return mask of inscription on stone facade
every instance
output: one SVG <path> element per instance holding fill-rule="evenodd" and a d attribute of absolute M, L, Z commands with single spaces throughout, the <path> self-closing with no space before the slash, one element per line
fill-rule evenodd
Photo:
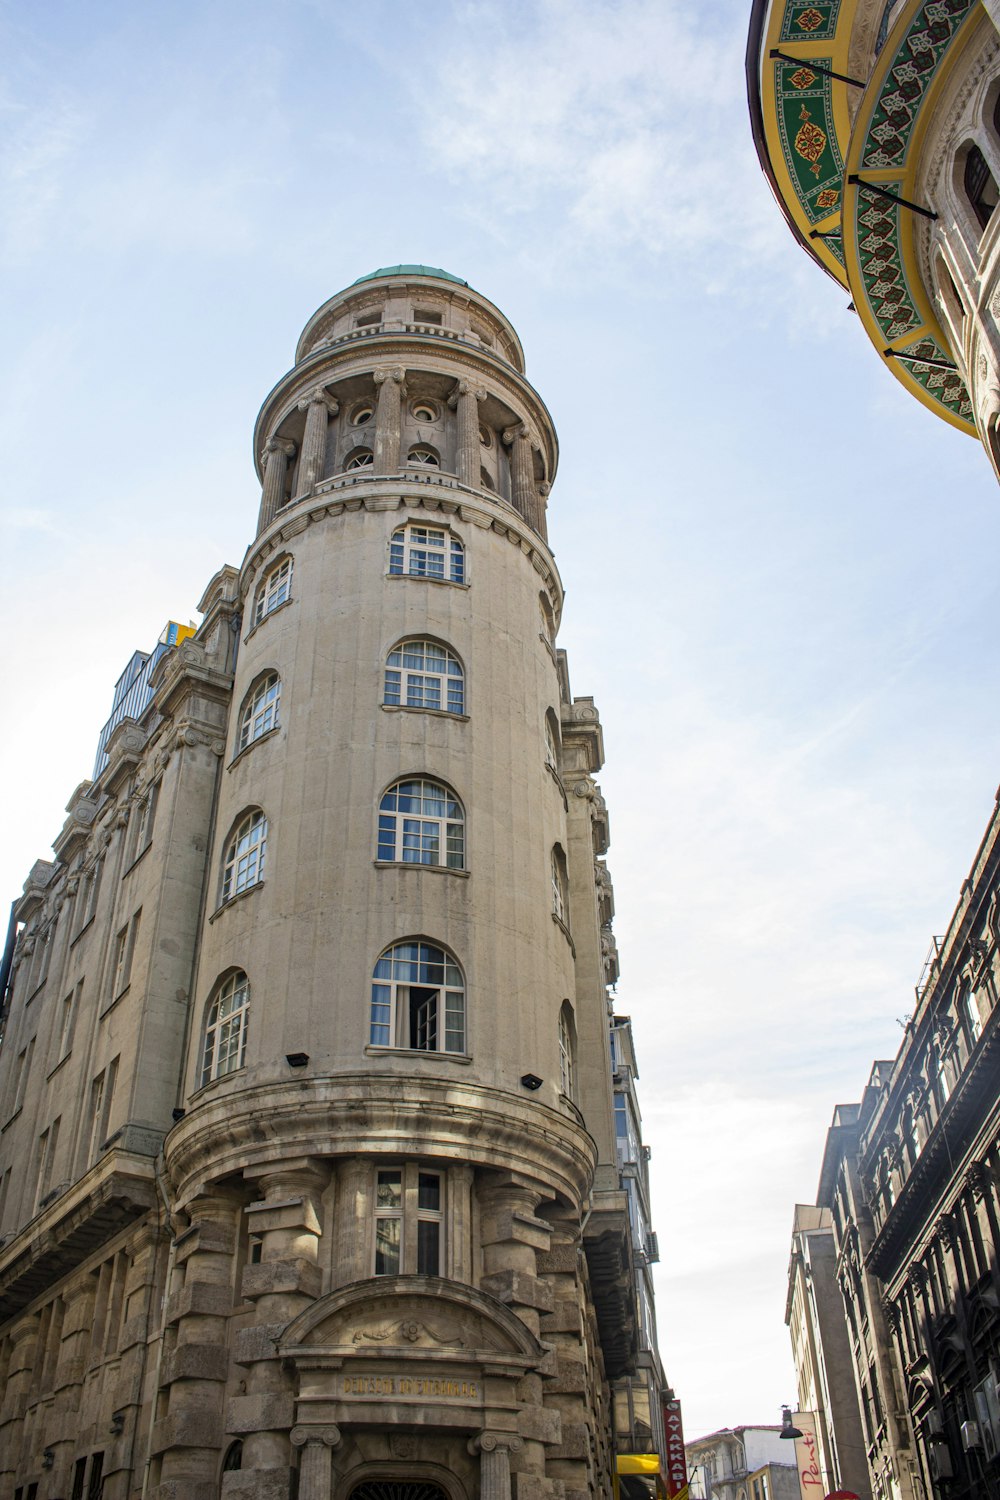
<path fill-rule="evenodd" d="M 480 1395 L 478 1382 L 469 1380 L 385 1375 L 366 1376 L 343 1376 L 343 1395 L 389 1395 L 431 1397 L 450 1399 L 478 1400 Z"/>

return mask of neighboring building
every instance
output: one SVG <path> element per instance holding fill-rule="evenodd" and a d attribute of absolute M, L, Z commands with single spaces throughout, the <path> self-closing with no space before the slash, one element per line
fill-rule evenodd
<path fill-rule="evenodd" d="M 981 439 L 1000 476 L 1000 215 L 994 216 L 1000 176 L 1000 0 L 754 0 L 746 63 L 750 108 L 758 156 L 791 231 L 813 259 L 845 289 L 880 359 L 915 397 L 950 424 Z"/>
<path fill-rule="evenodd" d="M 689 1470 L 691 1500 L 799 1500 L 799 1484 L 792 1443 L 780 1437 L 781 1427 L 759 1426 L 743 1426 L 732 1429 L 722 1429 L 687 1444 L 686 1451 Z M 756 1481 L 756 1490 L 751 1488 L 751 1480 Z"/>
<path fill-rule="evenodd" d="M 872 1500 L 843 1303 L 837 1279 L 837 1252 L 830 1210 L 801 1204 L 795 1207 L 785 1318 L 791 1337 L 799 1409 L 814 1415 L 818 1458 L 824 1493 L 838 1488 L 853 1491 L 863 1500 Z"/>
<path fill-rule="evenodd" d="M 118 684 L 94 774 L 73 793 L 52 861 L 35 864 L 16 907 L 2 977 L 5 1025 L 0 1074 L 0 1500 L 217 1500 L 579 1500 L 612 1495 L 620 1465 L 629 1495 L 663 1491 L 663 1387 L 648 1266 L 655 1256 L 629 1021 L 610 1012 L 616 969 L 606 807 L 595 780 L 604 752 L 594 700 L 574 697 L 556 640 L 563 590 L 547 541 L 546 504 L 558 457 L 552 420 L 524 376 L 521 345 L 504 315 L 453 275 L 402 265 L 363 278 L 317 311 L 259 417 L 253 444 L 263 483 L 258 529 L 240 569 L 224 566 L 207 585 L 196 632 L 170 626 L 152 654 L 136 653 Z"/>
<path fill-rule="evenodd" d="M 948 1500 L 997 1500 L 1000 1495 L 1000 1200 L 1000 1027 L 996 981 L 1000 968 L 1000 809 L 997 805 L 946 933 L 936 938 L 916 989 L 916 1004 L 895 1061 L 876 1064 L 860 1104 L 838 1107 L 827 1141 L 817 1203 L 830 1211 L 874 1497 L 948 1496 Z"/>

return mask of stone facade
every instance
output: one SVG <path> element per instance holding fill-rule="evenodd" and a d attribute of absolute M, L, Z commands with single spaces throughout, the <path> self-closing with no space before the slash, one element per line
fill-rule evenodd
<path fill-rule="evenodd" d="M 594 701 L 571 696 L 565 655 L 555 646 L 563 591 L 547 539 L 546 507 L 558 453 L 549 413 L 525 379 L 517 334 L 489 302 L 446 273 L 403 266 L 362 280 L 321 307 L 304 331 L 293 367 L 263 404 L 253 443 L 262 487 L 257 532 L 240 569 L 224 567 L 207 586 L 195 635 L 157 649 L 108 723 L 94 780 L 77 787 L 51 861 L 35 864 L 18 903 L 6 958 L 0 1093 L 0 1500 L 143 1496 L 150 1500 L 344 1500 L 390 1494 L 465 1500 L 575 1500 L 612 1493 L 618 1450 L 663 1454 L 662 1385 L 648 1268 L 655 1257 L 627 1018 L 612 1016 L 609 988 L 617 979 L 606 808 L 595 780 L 604 752 Z"/>

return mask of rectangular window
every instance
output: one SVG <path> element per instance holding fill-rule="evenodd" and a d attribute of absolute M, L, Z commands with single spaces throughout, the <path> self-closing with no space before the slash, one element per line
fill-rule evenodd
<path fill-rule="evenodd" d="M 133 862 L 150 846 L 160 783 L 158 781 L 138 803 L 134 816 L 134 829 L 131 856 Z"/>
<path fill-rule="evenodd" d="M 16 1065 L 14 1098 L 11 1114 L 15 1114 L 23 1107 L 31 1066 L 35 1042 L 33 1037 L 25 1049 L 18 1056 Z"/>
<path fill-rule="evenodd" d="M 83 984 L 82 979 L 71 992 L 63 999 L 59 1021 L 59 1027 L 57 1049 L 57 1061 L 61 1061 L 68 1056 L 71 1049 L 75 1018 L 78 1010 Z"/>
<path fill-rule="evenodd" d="M 443 1187 L 441 1174 L 422 1170 L 412 1163 L 402 1168 L 380 1169 L 376 1173 L 374 1275 L 418 1274 L 436 1276 L 441 1274 L 443 1227 Z"/>
<path fill-rule="evenodd" d="M 87 1491 L 87 1500 L 101 1500 L 103 1492 L 103 1463 L 104 1455 L 102 1451 L 92 1454 L 91 1460 L 88 1486 Z"/>
<path fill-rule="evenodd" d="M 130 982 L 133 957 L 141 918 L 141 908 L 118 933 L 115 940 L 109 1000 L 117 999 L 127 988 Z"/>
<path fill-rule="evenodd" d="M 95 1162 L 102 1153 L 104 1143 L 109 1133 L 109 1125 L 119 1061 L 116 1057 L 92 1082 L 88 1120 L 90 1125 L 84 1136 L 84 1156 L 80 1167 L 84 1171 Z"/>
<path fill-rule="evenodd" d="M 77 1460 L 74 1466 L 71 1500 L 83 1500 L 87 1461 L 85 1457 Z"/>
<path fill-rule="evenodd" d="M 98 859 L 90 871 L 82 877 L 78 899 L 79 919 L 77 925 L 77 934 L 83 931 L 93 919 L 95 915 L 104 863 L 103 859 Z"/>

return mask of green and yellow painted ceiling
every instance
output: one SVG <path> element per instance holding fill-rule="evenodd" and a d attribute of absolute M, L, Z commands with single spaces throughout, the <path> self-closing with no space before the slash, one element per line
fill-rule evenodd
<path fill-rule="evenodd" d="M 754 0 L 747 60 L 747 76 L 755 138 L 760 159 L 790 227 L 815 260 L 849 292 L 868 335 L 889 369 L 920 401 L 953 425 L 975 436 L 972 404 L 951 352 L 917 268 L 915 234 L 921 215 L 884 194 L 915 203 L 918 153 L 943 82 L 956 66 L 980 6 L 979 0 L 906 0 L 881 43 L 869 78 L 850 83 L 849 42 L 859 13 L 875 10 L 874 0 Z M 852 127 L 848 98 L 857 110 Z"/>

